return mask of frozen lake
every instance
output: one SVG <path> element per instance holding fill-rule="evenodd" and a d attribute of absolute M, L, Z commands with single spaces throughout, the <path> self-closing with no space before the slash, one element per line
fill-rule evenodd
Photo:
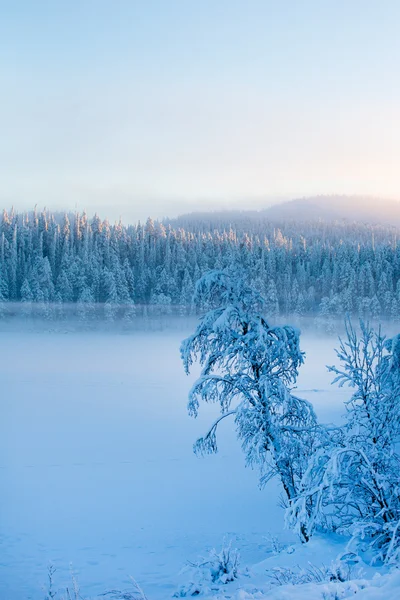
<path fill-rule="evenodd" d="M 187 559 L 194 559 L 211 547 L 220 544 L 226 534 L 239 546 L 244 561 L 254 562 L 265 557 L 265 534 L 282 531 L 283 511 L 277 506 L 278 490 L 274 482 L 261 492 L 257 486 L 257 474 L 244 467 L 244 459 L 227 422 L 221 430 L 220 454 L 200 460 L 192 454 L 192 444 L 216 412 L 216 407 L 203 407 L 197 421 L 188 417 L 186 411 L 187 393 L 193 379 L 184 375 L 179 354 L 179 344 L 188 331 L 147 333 L 35 333 L 3 332 L 0 366 L 1 388 L 0 450 L 0 600 L 42 600 L 47 566 L 50 561 L 57 567 L 57 582 L 65 583 L 71 562 L 85 595 L 94 595 L 109 589 L 127 587 L 129 575 L 135 576 L 152 600 L 170 597 L 180 581 L 179 572 Z M 299 381 L 299 394 L 313 401 L 322 421 L 337 419 L 343 411 L 342 399 L 349 394 L 330 386 L 331 377 L 323 366 L 334 361 L 335 338 L 313 338 L 307 334 L 302 345 L 308 356 Z"/>

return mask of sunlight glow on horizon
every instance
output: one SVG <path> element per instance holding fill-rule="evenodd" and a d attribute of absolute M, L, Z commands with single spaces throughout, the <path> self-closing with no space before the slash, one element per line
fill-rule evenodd
<path fill-rule="evenodd" d="M 77 208 L 141 218 L 144 212 L 159 216 L 213 207 L 262 208 L 280 199 L 326 194 L 362 194 L 399 198 L 400 194 L 400 125 L 399 121 L 400 85 L 396 77 L 400 56 L 400 43 L 397 32 L 400 8 L 397 2 L 337 2 L 323 5 L 319 1 L 289 2 L 284 5 L 259 0 L 186 3 L 178 0 L 139 2 L 74 1 L 51 4 L 42 1 L 32 4 L 26 0 L 3 8 L 0 24 L 1 77 L 3 84 L 0 117 L 0 195 L 2 205 L 30 210 L 36 202 L 53 210 Z"/>

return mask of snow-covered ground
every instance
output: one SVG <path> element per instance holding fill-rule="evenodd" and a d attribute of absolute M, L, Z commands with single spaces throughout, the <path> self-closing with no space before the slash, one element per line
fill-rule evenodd
<path fill-rule="evenodd" d="M 228 422 L 221 429 L 220 454 L 200 460 L 192 454 L 192 444 L 216 412 L 216 407 L 203 407 L 197 421 L 187 417 L 186 398 L 192 380 L 184 375 L 179 356 L 179 343 L 188 331 L 116 333 L 64 333 L 9 331 L 2 334 L 0 362 L 1 396 L 0 447 L 0 600 L 43 600 L 42 586 L 46 581 L 46 571 L 49 561 L 57 568 L 56 581 L 61 585 L 68 579 L 70 562 L 81 584 L 83 595 L 94 596 L 108 589 L 128 587 L 130 575 L 134 576 L 151 600 L 161 600 L 172 596 L 183 579 L 179 572 L 187 560 L 194 560 L 213 546 L 220 546 L 225 536 L 240 550 L 242 565 L 253 565 L 267 559 L 270 548 L 269 534 L 278 535 L 282 543 L 294 543 L 290 532 L 283 533 L 283 511 L 278 506 L 278 488 L 274 482 L 261 492 L 257 486 L 257 474 L 245 468 L 242 454 Z M 302 340 L 307 359 L 299 379 L 298 394 L 312 401 L 322 421 L 339 421 L 348 392 L 331 386 L 325 364 L 334 362 L 334 338 L 313 337 L 308 333 Z M 319 556 L 322 562 L 329 562 L 330 557 Z M 260 582 L 264 571 L 256 570 Z"/>

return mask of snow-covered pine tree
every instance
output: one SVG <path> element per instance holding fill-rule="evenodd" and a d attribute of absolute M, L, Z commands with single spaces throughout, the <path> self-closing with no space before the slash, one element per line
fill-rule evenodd
<path fill-rule="evenodd" d="M 25 279 L 21 287 L 20 294 L 21 295 L 22 309 L 21 314 L 25 317 L 30 317 L 32 313 L 32 300 L 33 296 L 27 279 Z"/>
<path fill-rule="evenodd" d="M 276 286 L 274 280 L 270 280 L 267 287 L 266 294 L 266 310 L 269 318 L 275 319 L 279 314 L 279 307 L 278 296 Z"/>
<path fill-rule="evenodd" d="M 112 272 L 105 267 L 102 274 L 103 295 L 104 301 L 104 311 L 105 319 L 110 322 L 114 321 L 117 314 L 118 308 L 118 296 L 117 289 L 114 276 Z"/>
<path fill-rule="evenodd" d="M 237 434 L 246 457 L 246 464 L 260 469 L 260 483 L 264 484 L 276 475 L 280 478 L 288 502 L 297 497 L 299 485 L 304 473 L 318 433 L 316 417 L 311 404 L 295 396 L 292 392 L 304 354 L 300 351 L 298 330 L 289 326 L 271 327 L 262 315 L 264 299 L 246 284 L 244 274 L 228 270 L 207 272 L 196 284 L 195 301 L 211 308 L 201 319 L 196 331 L 181 344 L 181 355 L 187 375 L 194 361 L 198 360 L 202 366 L 201 375 L 189 392 L 188 412 L 196 418 L 201 401 L 219 403 L 221 414 L 211 425 L 206 434 L 195 443 L 194 451 L 201 454 L 217 452 L 217 429 L 220 422 L 227 417 L 234 417 Z M 302 538 L 307 541 L 307 531 L 305 526 L 301 531 Z"/>
<path fill-rule="evenodd" d="M 7 280 L 7 278 L 5 274 L 1 264 L 0 265 L 0 317 L 4 315 L 5 314 L 6 302 L 9 298 L 9 290 Z"/>
<path fill-rule="evenodd" d="M 77 306 L 77 312 L 79 320 L 83 322 L 87 322 L 92 320 L 95 315 L 95 308 L 93 295 L 89 287 L 84 287 L 78 299 Z"/>
<path fill-rule="evenodd" d="M 134 300 L 130 300 L 124 305 L 124 309 L 123 320 L 126 323 L 132 323 L 134 320 L 136 316 L 136 307 L 133 301 Z"/>
<path fill-rule="evenodd" d="M 399 476 L 400 460 L 399 448 L 400 432 L 400 334 L 388 340 L 381 333 L 360 321 L 360 336 L 347 319 L 345 340 L 341 340 L 337 354 L 342 366 L 338 368 L 334 366 L 328 367 L 335 375 L 334 383 L 347 384 L 355 391 L 346 403 L 347 419 L 344 426 L 332 430 L 312 457 L 302 480 L 298 497 L 291 504 L 288 511 L 288 523 L 301 531 L 305 527 L 310 534 L 318 525 L 363 538 L 369 538 L 376 558 L 389 562 L 400 559 L 400 480 Z"/>

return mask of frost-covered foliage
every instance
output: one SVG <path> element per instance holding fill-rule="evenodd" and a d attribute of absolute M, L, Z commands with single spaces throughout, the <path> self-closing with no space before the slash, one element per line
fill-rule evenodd
<path fill-rule="evenodd" d="M 307 567 L 303 568 L 299 567 L 295 568 L 276 566 L 266 573 L 272 584 L 280 586 L 291 584 L 292 585 L 302 585 L 313 582 L 317 583 L 337 581 L 341 582 L 348 581 L 352 578 L 352 566 L 345 562 L 337 560 L 328 567 L 324 565 L 318 566 L 310 562 Z"/>
<path fill-rule="evenodd" d="M 232 542 L 226 544 L 225 542 L 222 548 L 218 553 L 214 548 L 209 552 L 207 557 L 195 562 L 189 562 L 185 571 L 189 573 L 189 581 L 178 590 L 173 597 L 186 597 L 197 596 L 212 591 L 216 591 L 221 585 L 225 585 L 232 582 L 239 577 L 239 567 L 240 557 L 237 549 L 232 548 Z"/>
<path fill-rule="evenodd" d="M 56 588 L 55 579 L 55 574 L 57 570 L 54 565 L 50 564 L 47 571 L 48 580 L 47 582 L 44 600 L 82 600 L 82 598 L 79 585 L 75 575 L 71 569 L 69 584 L 62 589 Z"/>
<path fill-rule="evenodd" d="M 149 600 L 142 589 L 136 581 L 131 577 L 131 589 L 123 591 L 119 590 L 114 590 L 103 593 L 100 597 L 110 600 Z"/>
<path fill-rule="evenodd" d="M 70 579 L 70 583 L 62 588 L 56 586 L 55 577 L 57 570 L 53 565 L 49 565 L 47 570 L 48 580 L 45 589 L 45 595 L 44 600 L 90 600 L 83 597 L 81 591 L 81 590 L 75 575 L 71 569 Z M 131 577 L 131 589 L 126 591 L 116 590 L 111 590 L 101 594 L 98 600 L 101 598 L 106 598 L 109 600 L 149 600 L 137 582 Z M 91 600 L 95 600 L 93 597 Z"/>
<path fill-rule="evenodd" d="M 264 301 L 260 294 L 247 285 L 243 273 L 232 271 L 212 271 L 200 279 L 196 287 L 195 301 L 211 308 L 202 318 L 195 332 L 181 344 L 181 355 L 187 374 L 196 358 L 202 366 L 201 376 L 190 389 L 188 407 L 190 415 L 197 417 L 200 401 L 219 403 L 221 414 L 210 427 L 206 434 L 196 442 L 194 448 L 196 453 L 215 453 L 217 449 L 217 429 L 220 422 L 227 417 L 234 417 L 238 437 L 245 453 L 247 464 L 260 468 L 262 485 L 275 475 L 279 476 L 288 500 L 295 498 L 318 432 L 315 414 L 310 404 L 292 394 L 291 388 L 295 384 L 299 368 L 303 361 L 303 354 L 300 349 L 298 330 L 289 326 L 271 327 L 262 315 Z"/>
<path fill-rule="evenodd" d="M 380 332 L 361 322 L 361 332 L 359 336 L 348 320 L 346 326 L 347 338 L 341 341 L 337 354 L 342 367 L 328 367 L 335 375 L 334 381 L 341 386 L 348 383 L 355 391 L 346 405 L 346 423 L 341 427 L 332 431 L 312 457 L 303 478 L 299 497 L 292 502 L 288 516 L 290 524 L 300 527 L 306 527 L 310 533 L 318 524 L 349 533 L 355 537 L 368 539 L 375 558 L 392 563 L 400 558 L 400 459 L 399 452 L 400 430 L 400 335 L 388 340 Z"/>

